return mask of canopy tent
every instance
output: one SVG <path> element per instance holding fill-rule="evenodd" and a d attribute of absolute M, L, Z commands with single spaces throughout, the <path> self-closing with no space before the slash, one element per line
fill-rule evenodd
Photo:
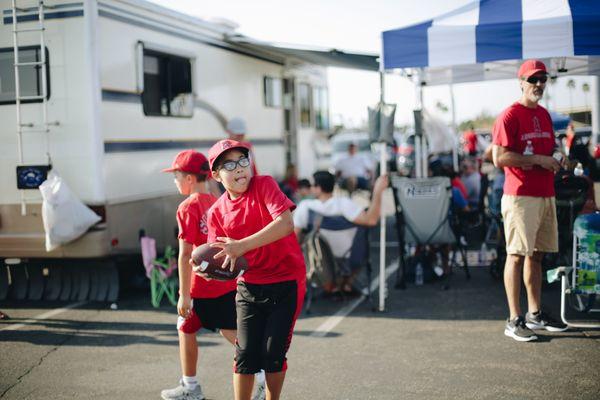
<path fill-rule="evenodd" d="M 544 60 L 553 76 L 562 74 L 575 75 L 600 75 L 600 2 L 585 0 L 478 0 L 439 17 L 403 28 L 383 32 L 383 70 L 403 69 L 404 74 L 413 74 L 413 68 L 419 68 L 421 81 L 430 85 L 514 78 L 521 59 L 537 58 Z"/>

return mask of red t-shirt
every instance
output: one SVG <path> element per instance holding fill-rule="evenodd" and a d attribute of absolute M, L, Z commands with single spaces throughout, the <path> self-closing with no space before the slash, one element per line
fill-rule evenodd
<path fill-rule="evenodd" d="M 531 141 L 533 148 L 533 153 L 542 155 L 551 156 L 555 147 L 555 140 L 551 118 L 546 109 L 539 105 L 535 108 L 528 108 L 516 102 L 501 113 L 495 121 L 493 129 L 493 143 L 506 148 L 511 151 L 522 154 L 527 146 L 527 142 Z M 517 167 L 505 167 L 505 176 L 504 193 L 510 195 L 542 197 L 551 197 L 555 195 L 554 186 L 554 173 L 537 165 L 530 169 L 524 169 Z"/>
<path fill-rule="evenodd" d="M 207 224 L 207 212 L 217 199 L 210 194 L 194 193 L 184 200 L 179 206 L 176 214 L 179 230 L 178 238 L 190 243 L 195 248 L 207 242 L 208 227 Z M 214 298 L 219 297 L 236 289 L 236 284 L 235 280 L 225 281 L 212 280 L 208 281 L 197 275 L 192 272 L 191 293 L 191 298 Z"/>
<path fill-rule="evenodd" d="M 251 179 L 248 190 L 236 199 L 231 199 L 226 192 L 217 200 L 208 213 L 208 242 L 215 242 L 217 237 L 227 237 L 239 240 L 249 236 L 261 230 L 288 209 L 293 210 L 296 206 L 281 191 L 276 181 L 271 176 L 256 176 Z M 244 256 L 248 262 L 249 268 L 239 279 L 252 284 L 266 284 L 299 279 L 305 275 L 305 266 L 303 256 L 294 232 L 274 242 L 247 252 Z"/>
<path fill-rule="evenodd" d="M 459 177 L 454 177 L 451 181 L 451 186 L 457 188 L 461 193 L 465 199 L 468 199 L 468 196 L 466 187 L 462 181 Z"/>
<path fill-rule="evenodd" d="M 469 153 L 473 153 L 476 152 L 477 146 L 477 136 L 475 132 L 476 131 L 470 130 L 469 131 L 465 131 L 463 135 L 464 144 L 463 148 L 465 152 Z"/>

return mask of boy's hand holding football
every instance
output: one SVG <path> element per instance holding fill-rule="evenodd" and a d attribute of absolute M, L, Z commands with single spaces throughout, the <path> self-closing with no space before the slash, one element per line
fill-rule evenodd
<path fill-rule="evenodd" d="M 218 237 L 215 239 L 219 242 L 211 243 L 210 246 L 214 248 L 220 248 L 221 250 L 219 253 L 215 254 L 214 258 L 226 257 L 222 265 L 222 268 L 225 269 L 229 267 L 232 272 L 234 270 L 236 261 L 238 257 L 242 256 L 247 250 L 245 247 L 243 242 L 226 237 Z"/>

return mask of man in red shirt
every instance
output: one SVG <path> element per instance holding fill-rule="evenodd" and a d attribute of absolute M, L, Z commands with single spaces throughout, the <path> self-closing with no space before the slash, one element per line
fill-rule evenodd
<path fill-rule="evenodd" d="M 293 328 L 302 307 L 305 291 L 305 263 L 293 230 L 292 210 L 296 207 L 281 191 L 276 181 L 271 176 L 253 176 L 250 170 L 249 148 L 245 143 L 232 140 L 220 140 L 209 151 L 209 160 L 213 178 L 222 183 L 226 191 L 211 208 L 208 215 L 208 240 L 212 246 L 223 249 L 217 256 L 224 257 L 223 268 L 234 265 L 237 258 L 243 255 L 250 266 L 238 281 L 236 301 L 237 319 L 237 334 L 234 376 L 234 392 L 236 400 L 250 400 L 254 376 L 261 368 L 265 370 L 268 398 L 272 400 L 279 399 L 287 370 L 286 355 L 291 341 Z"/>
<path fill-rule="evenodd" d="M 541 310 L 542 257 L 544 252 L 558 252 L 558 238 L 554 186 L 554 174 L 562 166 L 553 156 L 555 141 L 551 118 L 547 110 L 538 104 L 542 97 L 548 76 L 545 65 L 539 60 L 526 60 L 519 69 L 518 75 L 522 92 L 521 98 L 502 112 L 496 120 L 493 129 L 493 160 L 496 167 L 504 169 L 506 175 L 501 207 L 504 220 L 507 256 L 504 274 L 504 280 L 510 313 L 504 333 L 518 341 L 529 341 L 538 339 L 532 329 L 544 329 L 550 331 L 562 331 L 566 329 L 565 325 L 555 320 Z M 519 301 L 520 297 L 521 275 L 524 279 L 528 301 L 528 312 L 523 319 Z"/>
<path fill-rule="evenodd" d="M 199 276 L 193 274 L 190 262 L 192 250 L 196 247 L 206 243 L 208 230 L 207 223 L 207 211 L 217 199 L 206 191 L 206 181 L 210 173 L 208 161 L 204 155 L 194 150 L 186 150 L 179 153 L 174 160 L 171 167 L 163 170 L 163 172 L 173 172 L 176 186 L 180 194 L 188 196 L 178 207 L 176 215 L 179 231 L 179 245 L 178 268 L 179 273 L 178 328 L 180 348 L 180 358 L 183 376 L 178 387 L 161 391 L 161 397 L 166 400 L 184 399 L 203 400 L 204 396 L 196 377 L 198 355 L 197 332 L 201 328 L 217 330 L 230 342 L 234 345 L 236 334 L 235 293 L 236 286 L 235 281 L 208 281 Z"/>
<path fill-rule="evenodd" d="M 475 156 L 477 153 L 477 136 L 473 126 L 474 125 L 470 125 L 469 129 L 463 133 L 463 149 L 464 153 L 471 156 Z"/>

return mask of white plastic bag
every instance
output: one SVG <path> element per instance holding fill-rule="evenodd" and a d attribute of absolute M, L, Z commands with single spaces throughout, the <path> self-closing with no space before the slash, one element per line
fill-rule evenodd
<path fill-rule="evenodd" d="M 45 239 L 46 251 L 51 251 L 62 245 L 74 240 L 82 235 L 92 226 L 102 219 L 78 199 L 71 191 L 63 179 L 59 175 L 52 171 L 48 175 L 47 180 L 42 183 L 39 187 L 43 199 L 42 210 L 43 223 L 46 234 Z"/>

